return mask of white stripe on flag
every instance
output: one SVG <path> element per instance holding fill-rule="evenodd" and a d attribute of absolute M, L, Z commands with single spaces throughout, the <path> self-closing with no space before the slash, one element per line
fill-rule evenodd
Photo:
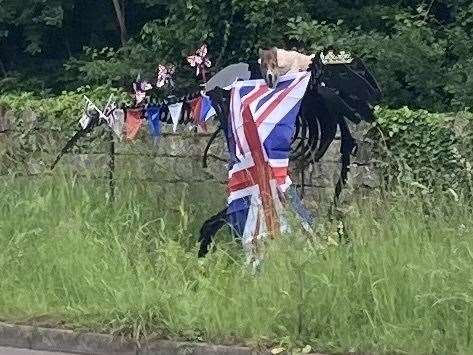
<path fill-rule="evenodd" d="M 259 189 L 258 185 L 254 185 L 246 188 L 235 191 L 230 193 L 228 199 L 228 201 L 229 205 L 232 201 L 251 195 L 259 195 Z"/>

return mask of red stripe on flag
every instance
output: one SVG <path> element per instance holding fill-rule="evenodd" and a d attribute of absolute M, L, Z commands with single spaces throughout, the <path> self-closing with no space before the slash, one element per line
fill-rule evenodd
<path fill-rule="evenodd" d="M 247 106 L 249 106 L 255 99 L 269 91 L 269 88 L 265 85 L 263 85 L 259 87 L 259 89 L 249 96 L 242 102 L 241 107 L 243 109 Z"/>
<path fill-rule="evenodd" d="M 274 166 L 271 170 L 274 177 L 275 178 L 278 185 L 281 185 L 285 183 L 287 175 L 288 175 L 288 168 L 286 167 L 280 167 L 274 168 Z"/>
<path fill-rule="evenodd" d="M 241 190 L 257 184 L 255 177 L 258 172 L 254 170 L 256 170 L 254 166 L 249 168 L 234 172 L 230 178 L 228 182 L 228 188 L 230 192 L 233 192 Z M 288 174 L 288 167 L 279 167 L 277 168 L 269 168 L 269 171 L 271 178 L 276 180 L 277 185 L 281 185 L 286 182 L 286 178 Z"/>
<path fill-rule="evenodd" d="M 256 184 L 255 180 L 252 176 L 252 170 L 254 170 L 254 167 L 238 171 L 232 174 L 231 178 L 229 179 L 228 186 L 229 190 L 232 192 L 247 188 Z"/>
<path fill-rule="evenodd" d="M 272 236 L 279 231 L 279 225 L 271 191 L 270 181 L 272 173 L 271 169 L 265 160 L 257 129 L 250 110 L 249 105 L 248 105 L 243 108 L 243 123 L 246 138 L 251 149 L 252 156 L 255 163 L 254 167 L 247 169 L 248 170 L 259 187 L 261 196 L 266 224 L 269 234 Z"/>
<path fill-rule="evenodd" d="M 301 77 L 291 86 L 280 93 L 275 100 L 271 102 L 271 103 L 265 110 L 258 118 L 256 121 L 256 126 L 259 127 L 264 120 L 268 117 L 281 101 L 291 92 L 293 88 L 299 84 L 303 78 L 304 77 Z"/>

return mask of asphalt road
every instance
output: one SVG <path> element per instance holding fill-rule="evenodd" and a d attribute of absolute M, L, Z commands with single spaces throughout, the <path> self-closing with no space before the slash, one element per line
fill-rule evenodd
<path fill-rule="evenodd" d="M 71 355 L 69 354 L 58 352 L 50 352 L 40 351 L 25 349 L 20 349 L 4 347 L 0 347 L 0 355 Z"/>

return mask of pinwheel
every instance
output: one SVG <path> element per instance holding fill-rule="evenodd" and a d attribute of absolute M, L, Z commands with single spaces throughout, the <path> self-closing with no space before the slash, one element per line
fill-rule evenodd
<path fill-rule="evenodd" d="M 208 59 L 207 54 L 207 48 L 206 44 L 203 44 L 200 48 L 196 50 L 195 54 L 187 57 L 187 60 L 192 67 L 196 67 L 196 73 L 197 77 L 201 72 L 204 82 L 206 81 L 206 72 L 208 67 L 209 69 L 211 65 L 211 61 Z"/>
<path fill-rule="evenodd" d="M 160 88 L 168 84 L 172 86 L 174 85 L 172 78 L 175 72 L 175 67 L 174 65 L 170 65 L 166 66 L 161 64 L 158 66 L 156 82 L 156 87 Z"/>
<path fill-rule="evenodd" d="M 137 105 L 144 101 L 145 100 L 147 91 L 151 90 L 152 86 L 149 82 L 145 80 L 141 80 L 141 78 L 139 74 L 135 82 L 133 83 L 134 97 Z"/>

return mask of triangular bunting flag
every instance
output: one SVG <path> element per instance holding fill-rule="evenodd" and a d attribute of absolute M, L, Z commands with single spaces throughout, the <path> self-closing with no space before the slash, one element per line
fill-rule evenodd
<path fill-rule="evenodd" d="M 210 118 L 215 115 L 216 115 L 216 112 L 214 108 L 211 103 L 211 101 L 209 97 L 205 95 L 202 95 L 201 106 L 201 115 L 200 120 L 205 123 Z"/>
<path fill-rule="evenodd" d="M 151 106 L 147 108 L 146 115 L 148 121 L 149 131 L 151 136 L 156 137 L 160 136 L 161 132 L 161 121 L 160 123 L 161 107 L 159 106 Z"/>
<path fill-rule="evenodd" d="M 141 127 L 143 122 L 142 115 L 142 110 L 140 109 L 128 109 L 126 112 L 126 137 L 128 140 L 132 140 L 135 138 L 139 131 Z"/>
<path fill-rule="evenodd" d="M 199 125 L 201 122 L 200 118 L 201 114 L 202 102 L 202 97 L 200 96 L 191 101 L 191 111 L 192 119 L 195 125 Z"/>
<path fill-rule="evenodd" d="M 119 138 L 121 140 L 123 137 L 123 130 L 125 122 L 125 113 L 123 109 L 114 109 L 108 114 L 107 118 L 107 122 L 109 126 L 113 131 Z"/>
<path fill-rule="evenodd" d="M 172 119 L 173 125 L 173 132 L 176 132 L 180 117 L 181 117 L 183 105 L 183 102 L 179 102 L 179 103 L 172 104 L 168 106 L 170 114 Z"/>
<path fill-rule="evenodd" d="M 92 108 L 92 105 L 87 101 L 84 112 L 80 120 L 79 121 L 80 124 L 83 129 L 86 129 L 90 123 L 90 122 L 92 118 L 89 114 L 89 112 Z"/>

